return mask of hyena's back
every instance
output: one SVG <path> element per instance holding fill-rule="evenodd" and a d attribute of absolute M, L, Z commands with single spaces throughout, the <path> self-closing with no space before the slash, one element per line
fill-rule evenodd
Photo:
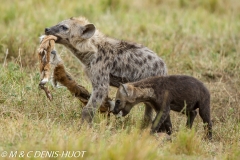
<path fill-rule="evenodd" d="M 111 63 L 109 63 L 110 71 L 110 81 L 112 80 L 111 77 L 117 77 L 121 78 L 122 82 L 132 82 L 140 80 L 148 77 L 155 76 L 162 76 L 167 75 L 167 69 L 166 65 L 162 59 L 155 53 L 148 48 L 139 44 L 129 42 L 121 41 L 116 42 L 118 43 L 113 43 L 112 44 L 110 40 L 107 40 L 108 44 L 107 46 L 105 42 L 105 46 L 99 50 L 109 54 L 107 56 L 103 56 L 103 63 L 106 63 L 107 61 L 111 61 Z"/>

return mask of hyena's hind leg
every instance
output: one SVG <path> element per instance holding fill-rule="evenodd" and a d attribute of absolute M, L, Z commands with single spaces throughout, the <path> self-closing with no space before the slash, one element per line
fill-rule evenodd
<path fill-rule="evenodd" d="M 206 133 L 206 137 L 210 140 L 212 139 L 212 125 L 210 113 L 210 104 L 209 100 L 204 103 L 200 103 L 199 110 L 200 117 L 202 118 L 204 124 L 204 128 Z"/>

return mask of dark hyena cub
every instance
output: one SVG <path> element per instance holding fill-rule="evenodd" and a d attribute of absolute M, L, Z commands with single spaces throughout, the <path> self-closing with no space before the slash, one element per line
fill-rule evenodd
<path fill-rule="evenodd" d="M 160 126 L 161 126 L 165 120 L 168 128 L 167 131 L 171 130 L 171 123 L 169 115 L 170 109 L 178 112 L 182 112 L 186 114 L 188 118 L 187 122 L 187 126 L 191 128 L 195 117 L 196 117 L 197 113 L 196 109 L 199 108 L 199 113 L 204 123 L 208 125 L 204 128 L 207 132 L 207 136 L 210 140 L 212 137 L 212 125 L 210 117 L 210 94 L 208 90 L 203 83 L 193 77 L 181 75 L 170 75 L 172 76 L 160 77 L 153 77 L 142 80 L 137 82 L 124 84 L 120 86 L 117 92 L 115 106 L 113 112 L 114 114 L 118 114 L 121 110 L 124 116 L 128 114 L 134 105 L 140 102 L 147 102 L 151 103 L 155 110 L 157 114 L 153 122 L 151 130 L 152 133 L 157 132 Z"/>

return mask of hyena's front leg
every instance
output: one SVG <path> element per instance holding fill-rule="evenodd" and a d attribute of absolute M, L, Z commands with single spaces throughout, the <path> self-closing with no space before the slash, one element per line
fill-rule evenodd
<path fill-rule="evenodd" d="M 83 109 L 82 111 L 82 115 L 81 118 L 83 123 L 85 121 L 89 123 L 93 121 L 92 120 L 94 116 L 95 113 L 101 105 L 105 99 L 108 95 L 109 81 L 109 76 L 105 75 L 96 75 L 96 77 L 101 76 L 105 77 L 103 78 L 99 78 L 104 80 L 100 81 L 102 80 L 92 80 L 92 84 L 93 90 L 90 98 L 87 104 Z"/>
<path fill-rule="evenodd" d="M 171 123 L 169 114 L 170 112 L 170 108 L 169 95 L 169 91 L 164 91 L 166 92 L 163 92 L 161 97 L 159 99 L 157 103 L 158 107 L 159 109 L 160 107 L 160 109 L 156 115 L 156 116 L 153 122 L 151 129 L 151 133 L 156 133 L 159 129 L 161 126 L 166 124 L 167 124 L 167 130 L 168 133 L 171 134 L 171 124 L 168 124 L 167 123 L 170 121 L 170 123 Z M 166 123 L 165 121 L 166 119 Z M 168 118 L 170 119 L 167 119 Z"/>
<path fill-rule="evenodd" d="M 150 123 L 151 125 L 153 112 L 153 108 L 151 104 L 152 103 L 145 103 L 145 109 L 144 116 L 141 126 L 142 129 L 147 128 L 149 125 Z"/>
<path fill-rule="evenodd" d="M 98 87 L 94 88 L 91 96 L 87 104 L 83 109 L 82 112 L 82 117 L 81 115 L 82 121 L 82 122 L 85 121 L 89 123 L 93 121 L 92 120 L 96 112 L 102 103 L 103 101 L 107 96 L 108 91 L 108 87 Z"/>
<path fill-rule="evenodd" d="M 157 114 L 153 122 L 151 129 L 151 133 L 156 133 L 159 129 L 160 127 L 165 126 L 165 119 L 168 122 L 167 118 L 170 118 L 169 114 L 170 112 L 170 105 L 168 105 L 164 107 L 162 111 L 161 109 Z M 170 134 L 171 134 L 171 129 L 168 129 L 170 127 L 172 126 L 169 126 L 168 128 L 167 126 L 167 133 Z"/>

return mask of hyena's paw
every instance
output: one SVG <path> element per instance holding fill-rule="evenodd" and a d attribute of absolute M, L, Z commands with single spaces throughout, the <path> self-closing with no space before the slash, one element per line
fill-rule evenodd
<path fill-rule="evenodd" d="M 96 111 L 97 110 L 92 107 L 84 107 L 82 111 L 81 118 L 82 123 L 86 122 L 91 123 L 93 118 Z"/>

